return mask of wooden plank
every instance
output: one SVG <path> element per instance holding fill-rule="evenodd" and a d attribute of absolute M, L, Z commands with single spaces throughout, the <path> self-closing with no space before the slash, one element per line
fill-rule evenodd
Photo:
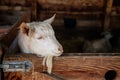
<path fill-rule="evenodd" d="M 37 0 L 31 0 L 31 20 L 35 21 L 37 18 Z"/>
<path fill-rule="evenodd" d="M 5 72 L 5 77 L 4 75 L 5 80 L 65 80 L 59 77 L 54 76 L 53 74 L 49 74 L 45 73 L 37 72 L 33 69 L 35 68 L 33 66 L 29 72 Z"/>
<path fill-rule="evenodd" d="M 100 15 L 100 14 L 104 14 L 100 11 L 92 12 L 88 12 L 82 11 L 84 12 L 79 12 L 75 11 L 77 12 L 63 11 L 47 11 L 41 10 L 43 11 L 38 11 L 39 13 L 38 17 L 42 20 L 43 20 L 51 16 L 56 13 L 56 15 L 57 13 L 56 18 L 60 19 L 64 19 L 65 17 L 69 18 L 73 18 L 81 20 L 85 20 L 88 15 L 90 17 L 86 19 L 88 20 L 89 18 L 92 19 L 96 19 L 97 18 L 98 19 Z M 93 16 L 94 16 L 94 17 L 93 18 Z"/>
<path fill-rule="evenodd" d="M 6 72 L 5 75 L 5 80 L 23 80 L 23 77 L 21 72 Z"/>
<path fill-rule="evenodd" d="M 30 71 L 28 72 L 7 72 L 3 73 L 6 74 L 4 76 L 5 80 L 61 80 L 59 78 L 50 76 L 50 75 L 43 73 L 39 72 L 39 70 L 37 71 L 35 71 L 35 68 L 36 64 L 34 64 L 34 61 L 30 59 L 25 58 L 27 59 L 23 58 L 25 57 L 21 58 L 23 57 L 21 56 L 22 57 L 18 56 L 19 57 L 22 59 L 16 58 L 15 60 L 19 61 L 22 60 L 29 60 L 33 61 L 33 65 Z M 41 71 L 44 72 L 44 70 Z M 8 60 L 11 61 L 13 60 Z M 17 56 L 16 55 L 16 57 L 17 57 Z M 26 55 L 26 57 L 27 57 L 27 56 Z M 29 56 L 28 55 L 28 57 L 29 57 Z M 42 61 L 42 60 L 41 59 L 41 61 Z M 42 66 L 42 68 L 43 68 L 43 67 Z M 45 67 L 45 69 L 46 69 L 46 68 Z"/>
<path fill-rule="evenodd" d="M 55 74 L 56 73 L 50 73 L 52 74 L 44 73 L 47 75 L 55 79 L 56 80 L 66 80 L 64 78 L 60 76 Z"/>
<path fill-rule="evenodd" d="M 0 5 L 0 11 L 9 11 L 7 10 L 16 11 L 24 11 L 29 10 L 29 7 L 23 6 L 19 6 L 21 5 L 16 6 L 4 5 Z"/>
<path fill-rule="evenodd" d="M 105 15 L 104 23 L 103 28 L 104 26 L 104 31 L 108 31 L 110 28 L 110 20 L 111 12 L 112 8 L 113 0 L 107 0 L 106 8 Z"/>
<path fill-rule="evenodd" d="M 56 72 L 56 74 L 61 76 L 64 77 L 65 80 L 111 80 L 111 79 L 111 78 L 107 79 L 109 78 L 105 79 L 105 74 L 101 76 L 101 75 L 98 74 L 93 72 L 83 71 L 62 71 L 60 72 Z M 116 77 L 116 75 L 113 77 L 116 79 L 112 79 L 113 80 L 119 80 L 120 78 L 120 77 Z M 112 77 L 110 76 L 113 76 L 109 74 L 108 76 Z M 113 74 L 114 76 L 114 73 Z"/>
<path fill-rule="evenodd" d="M 0 28 L 0 38 L 3 38 L 1 37 L 5 35 L 5 33 L 9 30 L 8 26 L 7 28 Z"/>
<path fill-rule="evenodd" d="M 9 27 L 5 28 L 0 28 L 0 34 L 8 31 L 9 29 Z"/>
<path fill-rule="evenodd" d="M 27 73 L 25 72 L 26 73 L 20 72 L 9 72 L 5 73 L 5 80 L 61 80 L 56 78 L 55 78 L 46 74 L 37 72 L 35 72 L 33 71 L 35 70 L 31 71 Z"/>
<path fill-rule="evenodd" d="M 77 11 L 79 12 L 83 10 L 93 11 L 102 9 L 104 0 L 51 0 L 53 1 L 47 0 L 38 0 L 38 4 L 41 5 L 37 7 L 39 7 L 43 10 L 47 10 L 58 11 L 72 11 L 70 12 Z"/>
<path fill-rule="evenodd" d="M 37 72 L 33 72 L 36 74 L 34 74 L 35 78 L 35 80 L 58 80 L 46 74 Z"/>
<path fill-rule="evenodd" d="M 117 78 L 120 78 L 120 56 L 63 56 L 61 57 L 55 57 L 54 59 L 54 63 L 53 72 L 60 72 L 65 71 L 63 72 L 76 71 L 80 72 L 82 71 L 88 73 L 99 75 L 99 77 L 103 77 L 108 70 L 113 70 L 117 72 Z M 46 67 L 41 65 L 42 61 L 42 58 L 38 57 L 34 55 L 28 54 L 30 55 L 26 54 L 21 54 L 19 55 L 9 55 L 5 56 L 4 60 L 6 61 L 9 60 L 9 61 L 13 60 L 11 61 L 16 60 L 28 60 L 32 61 L 34 67 L 34 71 L 37 72 L 41 72 L 39 73 L 46 71 Z M 109 54 L 111 53 L 106 53 Z"/>

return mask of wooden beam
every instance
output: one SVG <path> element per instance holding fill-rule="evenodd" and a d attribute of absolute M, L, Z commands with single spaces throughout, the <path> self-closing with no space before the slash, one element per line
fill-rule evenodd
<path fill-rule="evenodd" d="M 0 39 L 2 36 L 3 35 L 9 30 L 9 27 L 5 28 L 0 28 Z"/>
<path fill-rule="evenodd" d="M 100 11 L 92 12 L 84 12 L 86 11 L 79 12 L 75 11 L 77 12 L 65 11 L 49 11 L 41 10 L 43 11 L 39 11 L 39 13 L 38 17 L 42 20 L 43 20 L 51 16 L 56 13 L 56 15 L 57 13 L 56 18 L 61 19 L 63 19 L 65 17 L 71 18 L 75 18 L 81 20 L 85 20 L 86 17 L 89 16 L 90 20 L 94 18 L 96 19 L 97 18 L 98 19 L 100 14 L 102 14 L 104 13 Z M 94 17 L 93 18 L 93 16 L 94 16 Z M 88 19 L 87 18 L 87 20 L 88 20 Z"/>
<path fill-rule="evenodd" d="M 101 10 L 101 9 L 103 5 L 103 1 L 105 0 L 96 0 L 98 1 L 90 0 L 78 0 L 74 1 L 76 0 L 72 0 L 68 1 L 70 0 L 64 0 L 66 1 L 62 0 L 64 1 L 60 0 L 61 1 L 54 0 L 50 1 L 48 0 L 38 0 L 38 4 L 41 5 L 37 7 L 39 7 L 43 10 L 47 10 L 58 11 L 73 11 L 71 12 L 76 11 L 80 12 L 85 10 L 90 11 L 94 11 Z"/>
<path fill-rule="evenodd" d="M 110 20 L 111 12 L 112 8 L 113 0 L 107 0 L 106 8 L 105 13 L 104 26 L 103 24 L 104 30 L 104 31 L 108 31 L 110 27 Z"/>
<path fill-rule="evenodd" d="M 31 20 L 34 20 L 34 22 L 37 18 L 37 0 L 31 0 Z"/>
<path fill-rule="evenodd" d="M 102 77 L 102 75 L 103 77 L 108 70 L 113 70 L 117 72 L 117 77 L 119 77 L 120 79 L 120 56 L 62 56 L 60 57 L 55 57 L 54 60 L 53 72 L 71 71 L 84 71 L 88 73 L 91 73 L 96 74 Z M 31 54 L 27 55 L 29 54 L 20 54 L 18 55 L 6 55 L 4 59 L 5 61 L 10 60 L 8 61 L 19 60 L 28 60 L 32 61 L 34 67 L 34 71 L 37 72 L 41 72 L 39 73 L 46 71 L 46 67 L 41 65 L 42 61 L 42 58 L 36 56 Z M 112 53 L 106 53 L 109 54 L 114 54 Z"/>

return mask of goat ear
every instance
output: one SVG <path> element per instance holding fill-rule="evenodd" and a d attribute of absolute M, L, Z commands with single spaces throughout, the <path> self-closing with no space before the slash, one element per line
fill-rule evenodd
<path fill-rule="evenodd" d="M 46 22 L 50 24 L 54 21 L 56 14 L 55 14 L 50 18 L 49 19 L 42 21 L 45 22 Z"/>
<path fill-rule="evenodd" d="M 20 29 L 22 33 L 28 35 L 29 31 L 29 28 L 25 22 L 22 22 L 20 26 Z"/>

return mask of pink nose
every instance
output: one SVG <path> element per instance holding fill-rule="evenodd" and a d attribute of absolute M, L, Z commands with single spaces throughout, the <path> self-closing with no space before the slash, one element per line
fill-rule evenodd
<path fill-rule="evenodd" d="M 63 49 L 61 45 L 58 49 L 58 52 L 59 50 L 62 54 L 63 50 Z"/>

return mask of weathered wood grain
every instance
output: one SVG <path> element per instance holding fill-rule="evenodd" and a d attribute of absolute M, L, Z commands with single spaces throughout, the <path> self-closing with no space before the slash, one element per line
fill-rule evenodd
<path fill-rule="evenodd" d="M 84 77 L 89 77 L 92 75 L 90 74 L 96 74 L 93 76 L 98 75 L 99 77 L 99 79 L 97 80 L 100 80 L 102 77 L 103 79 L 103 77 L 108 70 L 113 70 L 117 72 L 117 77 L 116 77 L 117 79 L 116 80 L 120 78 L 120 56 L 64 56 L 60 57 L 55 57 L 54 60 L 53 72 L 58 72 L 58 73 L 62 72 L 73 72 L 71 71 L 75 72 L 74 71 L 80 72 L 81 75 L 83 71 L 84 75 L 83 73 Z M 4 60 L 6 60 L 4 61 L 10 60 L 8 61 L 13 60 L 11 61 L 16 60 L 28 60 L 32 61 L 34 68 L 34 72 L 44 72 L 46 71 L 46 67 L 42 66 L 42 58 L 38 57 L 34 55 L 20 54 L 22 55 L 15 55 L 5 56 Z M 63 73 L 63 77 L 64 76 L 68 74 L 65 74 Z M 92 79 L 95 80 L 97 79 Z M 86 73 L 86 76 L 85 75 Z"/>
<path fill-rule="evenodd" d="M 53 1 L 45 0 L 38 0 L 38 4 L 41 6 L 39 6 L 42 10 L 46 10 L 59 11 L 76 11 L 89 10 L 93 11 L 96 10 L 100 10 L 101 8 L 102 6 L 103 8 L 103 4 L 104 0 L 69 0 L 71 1 L 67 0 L 51 0 Z"/>
<path fill-rule="evenodd" d="M 43 73 L 35 72 L 33 71 L 35 70 L 28 72 L 29 73 L 17 72 L 9 72 L 5 73 L 5 80 L 60 80 L 58 79 Z"/>
<path fill-rule="evenodd" d="M 6 72 L 5 75 L 5 80 L 23 80 L 22 76 L 23 78 L 22 73 L 22 72 Z"/>

